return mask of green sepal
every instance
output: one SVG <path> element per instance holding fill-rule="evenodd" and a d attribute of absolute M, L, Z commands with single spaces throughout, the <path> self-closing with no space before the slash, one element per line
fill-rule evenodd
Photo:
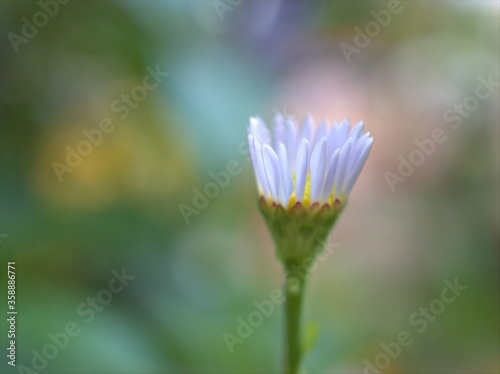
<path fill-rule="evenodd" d="M 277 257 L 285 264 L 293 264 L 302 265 L 304 260 L 309 257 L 317 255 L 317 249 L 322 248 L 322 244 L 326 241 L 328 235 L 345 205 L 336 199 L 332 207 L 328 204 L 320 205 L 316 203 L 308 207 L 305 206 L 299 202 L 290 208 L 286 208 L 275 203 L 269 204 L 262 196 L 259 201 L 259 207 L 274 240 L 277 251 Z"/>

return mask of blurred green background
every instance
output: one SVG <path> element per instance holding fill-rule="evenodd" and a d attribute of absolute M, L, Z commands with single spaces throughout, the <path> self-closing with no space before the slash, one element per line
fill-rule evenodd
<path fill-rule="evenodd" d="M 401 331 L 408 331 L 413 339 L 382 373 L 499 373 L 499 88 L 461 119 L 462 125 L 455 130 L 442 116 L 475 92 L 481 77 L 499 80 L 499 1 L 402 1 L 400 11 L 363 47 L 346 59 L 340 43 L 350 43 L 389 3 L 381 1 L 147 1 L 73 1 L 48 8 L 47 21 L 40 13 L 43 5 L 35 1 L 1 1 L 1 177 L 0 254 L 1 372 L 24 372 L 7 364 L 7 261 L 16 261 L 17 293 L 17 364 L 32 368 L 33 350 L 40 352 L 72 320 L 82 329 L 39 373 L 272 373 L 281 371 L 283 313 L 279 307 L 231 354 L 222 336 L 225 332 L 237 334 L 238 317 L 245 319 L 255 310 L 254 301 L 268 300 L 272 291 L 282 286 L 282 272 L 256 203 L 257 193 L 245 145 L 248 116 L 259 115 L 269 122 L 276 110 L 296 115 L 311 113 L 317 118 L 363 120 L 376 141 L 348 205 L 329 239 L 339 247 L 310 276 L 303 321 L 315 320 L 321 328 L 316 346 L 303 362 L 307 373 L 359 373 L 383 351 L 380 344 L 394 342 Z M 397 173 L 400 155 L 407 160 L 417 140 L 429 138 L 434 128 L 443 128 L 448 138 L 403 181 L 390 189 L 385 172 Z M 223 170 L 232 159 L 242 170 L 187 223 L 178 207 L 182 204 L 193 206 L 194 189 L 202 190 L 212 180 L 209 173 Z M 408 322 L 411 315 L 441 296 L 445 279 L 468 286 L 421 334 Z M 80 304 L 97 295 L 122 268 L 136 277 L 88 322 L 76 311 Z M 86 139 L 82 132 L 97 129 L 105 117 L 115 126 L 70 170 L 57 177 L 54 161 L 64 165 L 68 150 Z M 170 73 L 153 90 L 140 90 L 149 68 Z M 141 101 L 128 103 L 129 113 L 120 116 L 112 104 L 133 92 Z M 22 26 L 34 19 L 40 27 Z"/>

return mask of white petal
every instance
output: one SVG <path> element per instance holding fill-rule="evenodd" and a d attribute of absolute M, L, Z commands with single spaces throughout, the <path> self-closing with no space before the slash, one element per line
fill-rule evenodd
<path fill-rule="evenodd" d="M 373 138 L 369 138 L 363 146 L 361 153 L 361 157 L 351 171 L 346 183 L 345 191 L 346 195 L 349 195 L 354 185 L 357 180 L 362 169 L 370 152 L 373 142 Z"/>
<path fill-rule="evenodd" d="M 280 201 L 279 186 L 280 185 L 279 178 L 279 174 L 278 159 L 276 154 L 272 148 L 268 145 L 263 145 L 262 150 L 263 159 L 264 163 L 264 168 L 272 198 L 272 200 L 276 202 Z"/>
<path fill-rule="evenodd" d="M 307 177 L 309 161 L 309 143 L 306 139 L 302 139 L 299 147 L 297 157 L 295 170 L 296 170 L 296 201 L 302 201 L 304 196 L 304 191 Z"/>
<path fill-rule="evenodd" d="M 284 207 L 287 207 L 291 196 L 293 192 L 293 182 L 292 173 L 289 166 L 288 162 L 288 158 L 285 147 L 283 143 L 279 143 L 278 152 L 278 156 L 280 172 L 280 190 L 281 202 Z"/>
<path fill-rule="evenodd" d="M 269 130 L 262 119 L 258 117 L 251 117 L 250 120 L 249 133 L 255 137 L 261 144 L 270 144 L 271 142 L 271 135 Z"/>
<path fill-rule="evenodd" d="M 326 165 L 327 159 L 327 142 L 326 138 L 322 138 L 313 150 L 312 152 L 310 164 L 310 189 L 311 197 L 310 199 L 311 203 L 315 202 L 319 200 L 320 194 L 322 189 L 325 176 Z"/>
<path fill-rule="evenodd" d="M 338 164 L 339 157 L 340 153 L 340 149 L 337 149 L 333 154 L 328 165 L 324 183 L 321 194 L 320 202 L 328 202 L 329 198 L 332 191 Z"/>
<path fill-rule="evenodd" d="M 262 146 L 260 142 L 254 137 L 254 147 L 255 157 L 257 162 L 256 163 L 259 178 L 262 188 L 263 194 L 266 198 L 270 198 L 270 191 L 269 186 L 267 181 L 267 177 L 265 172 L 264 163 L 262 155 Z"/>

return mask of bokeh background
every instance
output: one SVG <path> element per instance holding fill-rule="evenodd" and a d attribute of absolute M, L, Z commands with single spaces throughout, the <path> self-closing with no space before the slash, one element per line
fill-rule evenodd
<path fill-rule="evenodd" d="M 34 349 L 40 353 L 50 341 L 48 334 L 62 331 L 70 320 L 78 323 L 82 331 L 40 371 L 46 373 L 269 373 L 281 371 L 283 313 L 278 309 L 230 354 L 222 334 L 236 334 L 238 316 L 245 319 L 256 309 L 252 302 L 268 299 L 272 291 L 281 287 L 282 275 L 269 235 L 256 207 L 256 188 L 244 144 L 249 115 L 259 115 L 268 122 L 278 110 L 297 116 L 311 113 L 316 118 L 363 120 L 375 140 L 373 150 L 330 241 L 339 247 L 310 276 L 303 320 L 317 322 L 321 328 L 316 346 L 303 362 L 307 373 L 358 373 L 383 350 L 379 344 L 393 342 L 401 331 L 408 331 L 413 340 L 383 373 L 499 373 L 499 87 L 454 129 L 442 118 L 445 112 L 474 92 L 481 76 L 499 81 L 499 1 L 402 1 L 402 10 L 348 62 L 339 45 L 353 42 L 357 28 L 364 29 L 375 13 L 389 7 L 385 1 L 209 1 L 69 1 L 15 52 L 8 33 L 22 36 L 23 16 L 29 21 L 42 7 L 35 1 L 1 1 L 1 187 L 0 256 L 1 372 L 18 373 L 6 361 L 7 261 L 17 261 L 17 363 L 30 367 Z M 416 147 L 415 140 L 429 138 L 434 128 L 443 128 L 448 138 L 403 182 L 390 189 L 384 173 L 397 173 L 399 155 L 406 159 Z M 84 138 L 81 131 L 96 129 L 103 118 L 110 118 L 115 128 L 59 182 L 52 162 L 65 163 L 68 146 L 74 149 Z M 446 280 L 456 279 L 468 288 L 420 334 L 409 323 L 409 316 L 440 296 Z M 223 170 L 232 159 L 242 170 L 187 223 L 179 210 L 180 203 L 193 206 L 194 189 L 202 190 L 211 179 L 209 173 Z M 113 271 L 124 268 L 136 278 L 87 324 L 75 309 L 107 286 Z M 112 103 L 141 84 L 150 66 L 170 74 L 123 118 L 113 111 Z"/>

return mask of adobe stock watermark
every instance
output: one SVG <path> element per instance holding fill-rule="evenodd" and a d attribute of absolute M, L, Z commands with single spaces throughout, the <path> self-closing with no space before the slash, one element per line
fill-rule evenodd
<path fill-rule="evenodd" d="M 353 39 L 353 44 L 345 42 L 341 42 L 339 46 L 348 64 L 352 61 L 351 55 L 358 54 L 371 43 L 372 39 L 378 37 L 383 29 L 389 25 L 393 15 L 400 14 L 403 10 L 403 6 L 399 0 L 391 0 L 387 2 L 387 9 L 383 9 L 378 11 L 372 10 L 370 13 L 373 19 L 365 24 L 363 31 L 360 27 L 355 27 L 354 30 L 356 33 Z"/>
<path fill-rule="evenodd" d="M 284 293 L 280 288 L 272 290 L 268 298 L 261 301 L 255 300 L 253 302 L 255 309 L 244 318 L 240 316 L 236 318 L 237 325 L 235 334 L 228 332 L 223 332 L 222 337 L 230 353 L 234 353 L 236 344 L 242 345 L 246 340 L 252 336 L 255 330 L 263 324 L 266 318 L 268 318 L 276 311 L 276 307 L 284 303 L 285 299 Z M 316 271 L 320 263 L 324 262 L 333 253 L 335 249 L 339 248 L 340 244 L 336 243 L 330 243 L 323 241 L 319 241 L 314 254 L 304 259 L 301 265 L 291 270 L 293 276 L 305 279 L 312 273 Z"/>
<path fill-rule="evenodd" d="M 37 374 L 46 369 L 51 361 L 52 361 L 58 356 L 60 352 L 67 348 L 72 338 L 79 336 L 82 331 L 82 322 L 87 325 L 91 323 L 95 319 L 97 314 L 103 311 L 106 306 L 110 304 L 115 296 L 123 291 L 136 276 L 126 273 L 126 269 L 122 268 L 120 272 L 113 269 L 110 273 L 114 276 L 109 280 L 107 287 L 98 291 L 95 297 L 89 297 L 75 308 L 76 315 L 84 320 L 79 323 L 76 321 L 68 321 L 64 326 L 63 330 L 55 333 L 51 332 L 47 334 L 48 342 L 38 350 L 31 349 L 32 357 L 30 366 L 20 365 L 16 367 L 19 374 Z"/>
<path fill-rule="evenodd" d="M 212 171 L 208 173 L 211 180 L 204 185 L 201 189 L 197 188 L 192 188 L 193 195 L 192 202 L 192 206 L 185 203 L 180 203 L 178 206 L 180 212 L 186 224 L 191 223 L 191 215 L 199 215 L 202 210 L 208 207 L 211 201 L 212 200 L 219 196 L 221 191 L 229 186 L 232 177 L 239 175 L 243 170 L 241 165 L 238 161 L 233 159 L 227 162 L 225 169 L 214 172 Z M 237 152 L 242 156 L 247 156 L 247 161 L 250 161 L 247 141 L 242 141 L 237 148 Z"/>
<path fill-rule="evenodd" d="M 180 203 L 178 206 L 180 213 L 187 224 L 191 223 L 191 216 L 200 214 L 202 210 L 208 207 L 211 201 L 219 196 L 221 190 L 227 188 L 232 178 L 242 173 L 242 164 L 236 160 L 233 159 L 228 161 L 224 169 L 214 172 L 208 173 L 210 180 L 201 188 L 192 188 L 193 195 L 191 205 L 184 203 Z M 248 146 L 248 141 L 244 140 L 238 144 L 237 153 L 241 156 L 245 156 L 245 162 L 251 162 L 250 152 Z M 284 126 L 284 122 L 274 123 L 274 126 Z M 261 134 L 262 137 L 269 137 L 269 134 Z M 281 113 L 276 109 L 274 109 L 275 114 Z M 286 113 L 286 109 L 282 113 Z M 266 123 L 273 123 L 270 121 Z"/>
<path fill-rule="evenodd" d="M 100 145 L 104 139 L 104 135 L 112 133 L 116 128 L 115 123 L 109 118 L 102 118 L 97 127 L 89 130 L 85 129 L 81 132 L 84 138 L 74 147 L 66 146 L 66 151 L 65 164 L 54 160 L 51 165 L 59 181 L 62 182 L 64 173 L 70 173 L 83 162 L 83 158 L 91 154 L 94 148 Z M 154 70 L 150 66 L 145 67 L 148 74 L 142 79 L 142 84 L 134 87 L 128 93 L 124 93 L 118 98 L 112 101 L 110 107 L 111 112 L 117 115 L 118 119 L 122 121 L 126 119 L 130 114 L 132 110 L 136 109 L 148 96 L 151 91 L 157 88 L 170 73 L 162 71 L 158 64 Z"/>
<path fill-rule="evenodd" d="M 66 4 L 71 0 L 39 0 L 37 3 L 40 9 L 33 14 L 29 19 L 25 16 L 21 18 L 23 25 L 20 31 L 20 35 L 10 31 L 7 36 L 15 53 L 18 54 L 20 45 L 27 44 L 38 34 L 39 30 L 47 25 L 50 19 L 55 17 L 59 13 L 61 6 Z"/>
<path fill-rule="evenodd" d="M 418 334 L 424 333 L 428 328 L 430 324 L 436 321 L 437 317 L 443 313 L 449 305 L 457 299 L 467 287 L 458 283 L 458 278 L 454 278 L 453 283 L 448 280 L 444 281 L 445 288 L 442 289 L 440 297 L 432 300 L 424 307 L 420 307 L 417 311 L 411 314 L 408 319 L 409 325 L 413 327 Z M 379 374 L 387 369 L 390 365 L 392 360 L 396 360 L 402 354 L 403 348 L 411 345 L 414 341 L 412 334 L 408 331 L 401 331 L 397 336 L 395 341 L 380 344 L 382 351 L 374 357 L 373 362 L 366 359 L 364 361 L 364 374 L 374 373 Z"/>
<path fill-rule="evenodd" d="M 406 160 L 401 154 L 398 157 L 399 164 L 397 168 L 397 173 L 389 171 L 384 171 L 384 177 L 391 192 L 395 191 L 397 183 L 404 183 L 415 171 L 417 167 L 423 164 L 425 160 L 435 152 L 438 144 L 444 143 L 448 138 L 448 136 L 443 128 L 437 127 L 432 130 L 429 138 L 421 140 L 415 138 L 416 149 L 410 152 Z M 474 94 L 469 95 L 464 98 L 461 103 L 456 103 L 444 112 L 442 118 L 445 123 L 450 124 L 451 130 L 456 130 L 462 126 L 464 118 L 467 118 L 480 107 L 480 102 L 489 99 L 496 89 L 500 86 L 500 82 L 494 80 L 493 74 L 489 74 L 487 78 L 480 76 L 478 78 L 479 83 L 476 87 Z"/>
<path fill-rule="evenodd" d="M 224 15 L 227 11 L 231 12 L 235 9 L 234 8 L 241 4 L 243 0 L 213 0 L 212 2 L 212 6 L 213 6 L 220 20 L 220 21 L 224 21 Z"/>

